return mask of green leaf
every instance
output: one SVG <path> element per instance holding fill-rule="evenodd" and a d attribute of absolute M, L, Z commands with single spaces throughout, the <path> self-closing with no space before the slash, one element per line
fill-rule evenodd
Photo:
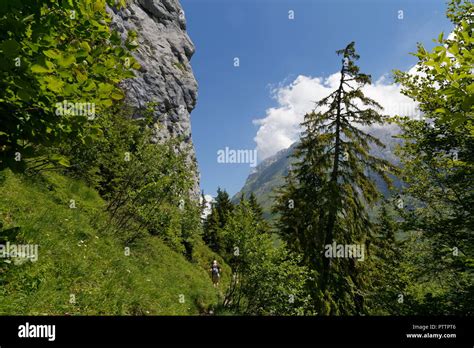
<path fill-rule="evenodd" d="M 83 89 L 84 91 L 89 92 L 96 88 L 96 84 L 92 81 L 89 81 L 85 87 Z"/>
<path fill-rule="evenodd" d="M 62 67 L 68 68 L 71 64 L 75 63 L 76 60 L 74 55 L 68 55 L 68 56 L 58 59 L 58 64 Z"/>
<path fill-rule="evenodd" d="M 470 85 L 466 87 L 467 92 L 470 94 L 474 94 L 474 83 L 471 83 Z"/>
<path fill-rule="evenodd" d="M 24 23 L 31 21 L 33 19 L 34 19 L 35 14 L 33 14 L 35 13 L 31 14 L 23 18 L 22 21 Z"/>
<path fill-rule="evenodd" d="M 47 60 L 45 60 L 45 64 L 50 71 L 52 71 L 54 68 L 55 67 L 53 63 Z"/>
<path fill-rule="evenodd" d="M 56 93 L 60 93 L 62 90 L 64 83 L 64 82 L 60 80 L 53 76 L 49 76 L 45 78 L 45 80 L 47 84 L 47 88 L 51 90 Z"/>
<path fill-rule="evenodd" d="M 83 58 L 88 56 L 89 54 L 86 50 L 82 49 L 76 52 L 76 59 L 79 58 Z M 84 61 L 82 60 L 84 59 L 80 60 L 80 61 Z"/>
<path fill-rule="evenodd" d="M 57 155 L 51 155 L 51 160 L 58 163 L 59 164 L 65 167 L 70 167 L 70 163 L 69 159 L 64 156 L 55 154 Z"/>
<path fill-rule="evenodd" d="M 85 42 L 81 42 L 80 47 L 86 51 L 86 52 L 90 52 L 91 50 L 91 48 L 89 44 L 87 43 L 89 42 L 83 41 Z"/>
<path fill-rule="evenodd" d="M 114 88 L 115 87 L 111 84 L 105 83 L 99 83 L 98 93 L 102 95 L 103 96 L 108 95 Z"/>
<path fill-rule="evenodd" d="M 43 52 L 44 55 L 50 58 L 54 59 L 58 59 L 62 57 L 61 52 L 59 50 L 55 49 L 51 49 Z"/>
<path fill-rule="evenodd" d="M 31 66 L 31 69 L 33 73 L 48 73 L 52 72 L 49 68 L 42 66 L 38 64 L 35 64 Z"/>
<path fill-rule="evenodd" d="M 117 89 L 116 89 L 110 94 L 111 98 L 115 100 L 119 100 L 123 99 L 124 96 L 122 91 Z"/>
<path fill-rule="evenodd" d="M 108 99 L 103 99 L 105 100 L 101 100 L 101 103 L 106 107 L 111 107 L 113 104 L 112 100 Z"/>
<path fill-rule="evenodd" d="M 78 82 L 79 81 L 81 83 L 87 80 L 87 75 L 83 74 L 81 71 L 77 70 L 76 69 L 75 74 Z"/>
<path fill-rule="evenodd" d="M 449 49 L 448 51 L 454 55 L 457 55 L 459 52 L 459 47 L 457 43 L 453 43 Z"/>

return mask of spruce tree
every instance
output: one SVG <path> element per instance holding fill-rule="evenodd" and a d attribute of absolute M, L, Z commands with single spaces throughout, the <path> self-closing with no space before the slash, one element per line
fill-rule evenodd
<path fill-rule="evenodd" d="M 219 216 L 220 228 L 224 228 L 229 216 L 232 212 L 234 208 L 234 207 L 227 192 L 218 188 L 217 191 L 217 195 L 215 201 L 215 205 L 218 216 Z"/>
<path fill-rule="evenodd" d="M 366 272 L 363 279 L 366 284 L 371 284 L 367 292 L 367 300 L 366 302 L 371 314 L 380 315 L 395 315 L 415 314 L 407 312 L 410 308 L 407 304 L 406 288 L 410 285 L 411 275 L 410 268 L 405 265 L 407 249 L 406 245 L 409 241 L 396 236 L 400 228 L 399 224 L 395 219 L 392 202 L 386 201 L 379 207 L 377 215 L 377 220 L 374 227 L 375 232 L 369 240 L 367 247 L 368 254 Z"/>
<path fill-rule="evenodd" d="M 204 232 L 203 239 L 210 248 L 216 252 L 220 252 L 222 248 L 222 230 L 225 226 L 230 215 L 233 211 L 234 207 L 227 192 L 218 188 L 215 200 L 212 204 L 211 212 L 204 223 Z"/>
<path fill-rule="evenodd" d="M 201 215 L 203 215 L 205 211 L 206 207 L 206 200 L 204 192 L 204 190 L 202 190 L 201 193 L 200 205 Z"/>
<path fill-rule="evenodd" d="M 249 205 L 256 218 L 261 221 L 263 220 L 263 210 L 260 204 L 259 204 L 255 195 L 252 191 L 248 199 Z"/>
<path fill-rule="evenodd" d="M 315 110 L 305 115 L 302 135 L 294 155 L 296 162 L 287 177 L 287 186 L 283 188 L 275 210 L 280 214 L 280 226 L 284 240 L 293 240 L 289 245 L 298 248 L 305 256 L 305 260 L 316 273 L 316 281 L 313 285 L 313 297 L 317 310 L 322 314 L 359 314 L 364 312 L 362 285 L 359 278 L 360 266 L 354 258 L 335 258 L 325 257 L 325 246 L 334 243 L 364 245 L 373 228 L 368 215 L 368 208 L 378 200 L 379 193 L 374 182 L 367 173 L 377 174 L 390 186 L 388 172 L 395 169 L 389 162 L 371 155 L 370 150 L 371 145 L 385 147 L 379 140 L 366 132 L 364 128 L 387 121 L 386 117 L 380 113 L 382 106 L 362 93 L 362 86 L 372 83 L 370 75 L 361 73 L 355 61 L 359 59 L 352 42 L 344 49 L 337 51 L 342 57 L 338 88 L 328 96 L 317 102 Z M 293 201 L 293 209 L 289 206 Z"/>
<path fill-rule="evenodd" d="M 211 212 L 206 219 L 204 223 L 204 227 L 203 240 L 213 251 L 218 252 L 220 251 L 221 245 L 219 236 L 220 232 L 220 225 L 219 216 L 213 202 L 211 206 Z"/>

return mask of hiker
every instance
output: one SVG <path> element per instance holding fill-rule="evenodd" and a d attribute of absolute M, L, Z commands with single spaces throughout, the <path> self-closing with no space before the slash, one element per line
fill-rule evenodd
<path fill-rule="evenodd" d="M 215 259 L 212 263 L 211 269 L 210 269 L 212 277 L 212 279 L 214 287 L 217 287 L 219 284 L 221 269 L 216 260 Z"/>

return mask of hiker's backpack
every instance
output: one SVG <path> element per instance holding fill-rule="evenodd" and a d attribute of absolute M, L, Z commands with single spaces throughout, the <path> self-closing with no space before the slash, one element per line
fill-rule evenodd
<path fill-rule="evenodd" d="M 217 266 L 213 266 L 212 269 L 212 273 L 215 275 L 219 275 L 219 268 Z"/>

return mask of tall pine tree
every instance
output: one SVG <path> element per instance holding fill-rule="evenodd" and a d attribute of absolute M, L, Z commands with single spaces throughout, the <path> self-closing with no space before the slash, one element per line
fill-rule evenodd
<path fill-rule="evenodd" d="M 360 266 L 354 258 L 332 258 L 324 256 L 325 246 L 335 243 L 340 244 L 357 244 L 362 247 L 373 229 L 368 216 L 368 208 L 376 202 L 380 195 L 373 180 L 368 176 L 369 172 L 377 174 L 390 186 L 389 171 L 395 169 L 389 162 L 370 155 L 370 144 L 385 147 L 379 140 L 366 132 L 363 128 L 376 124 L 386 122 L 386 117 L 379 113 L 382 108 L 377 102 L 365 96 L 362 91 L 363 86 L 371 83 L 371 77 L 360 72 L 355 62 L 358 58 L 352 41 L 345 49 L 336 52 L 343 57 L 338 88 L 329 95 L 318 102 L 314 111 L 306 115 L 302 124 L 304 131 L 295 152 L 296 162 L 288 175 L 286 187 L 281 190 L 275 211 L 280 215 L 279 225 L 283 239 L 291 246 L 304 255 L 305 262 L 316 272 L 316 280 L 312 285 L 313 297 L 317 311 L 322 314 L 357 314 L 364 313 L 362 283 L 359 278 Z"/>

